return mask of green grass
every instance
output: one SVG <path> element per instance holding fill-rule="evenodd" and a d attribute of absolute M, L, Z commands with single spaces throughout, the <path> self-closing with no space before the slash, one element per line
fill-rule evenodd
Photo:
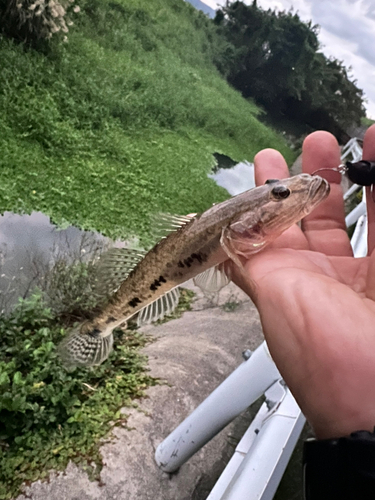
<path fill-rule="evenodd" d="M 149 231 L 148 214 L 160 211 L 187 213 L 203 210 L 227 197 L 227 193 L 206 176 L 213 164 L 212 152 L 219 151 L 239 160 L 252 158 L 258 150 L 272 146 L 282 151 L 290 163 L 294 157 L 282 138 L 257 120 L 258 109 L 229 87 L 213 66 L 216 41 L 206 18 L 181 0 L 147 0 L 109 2 L 97 0 L 85 3 L 66 44 L 54 42 L 46 55 L 24 49 L 0 38 L 0 166 L 1 170 L 0 211 L 10 210 L 29 213 L 33 210 L 43 211 L 59 224 L 68 222 L 85 229 L 95 229 L 109 236 L 127 238 L 133 234 L 146 238 Z"/>
<path fill-rule="evenodd" d="M 69 460 L 79 464 L 93 478 L 98 478 L 101 468 L 100 439 L 106 435 L 114 425 L 126 425 L 127 415 L 119 411 L 122 406 L 134 406 L 134 399 L 143 396 L 145 388 L 158 382 L 146 372 L 146 357 L 141 355 L 139 351 L 147 342 L 147 338 L 138 332 L 128 330 L 117 335 L 114 350 L 107 361 L 98 367 L 67 372 L 62 366 L 56 351 L 56 344 L 61 340 L 64 333 L 38 294 L 20 303 L 9 317 L 0 316 L 0 332 L 2 340 L 0 348 L 0 499 L 9 499 L 18 493 L 21 483 L 47 477 L 50 469 L 58 470 L 66 467 Z"/>
<path fill-rule="evenodd" d="M 361 125 L 364 126 L 369 127 L 375 123 L 375 120 L 367 117 L 362 117 L 361 120 Z"/>
<path fill-rule="evenodd" d="M 283 139 L 257 119 L 259 110 L 227 85 L 215 68 L 214 62 L 222 56 L 220 41 L 208 19 L 182 0 L 81 0 L 81 13 L 77 15 L 67 44 L 55 39 L 44 53 L 39 53 L 0 37 L 0 211 L 30 212 L 39 209 L 60 225 L 71 224 L 125 239 L 137 234 L 145 245 L 150 243 L 149 214 L 157 212 L 187 213 L 203 211 L 213 203 L 223 200 L 229 195 L 206 176 L 214 164 L 213 153 L 218 152 L 239 160 L 251 160 L 256 152 L 267 147 L 279 148 L 290 164 L 295 157 Z M 35 297 L 9 319 L 0 316 L 0 332 L 3 338 L 0 361 L 0 413 L 2 428 L 0 439 L 0 499 L 15 495 L 21 482 L 47 476 L 49 468 L 62 469 L 70 458 L 89 470 L 91 461 L 100 465 L 99 438 L 106 434 L 114 423 L 124 424 L 126 418 L 119 414 L 119 408 L 141 394 L 146 386 L 154 382 L 145 372 L 145 361 L 137 352 L 146 342 L 138 333 L 126 333 L 109 359 L 99 368 L 68 373 L 60 367 L 54 347 L 62 335 L 61 328 Z M 186 291 L 182 309 L 190 307 L 191 296 Z"/>

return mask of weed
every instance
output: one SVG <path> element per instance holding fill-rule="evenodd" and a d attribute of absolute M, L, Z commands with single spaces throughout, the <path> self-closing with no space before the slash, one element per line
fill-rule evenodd
<path fill-rule="evenodd" d="M 82 2 L 82 12 L 70 32 L 68 44 L 53 44 L 47 54 L 31 51 L 0 37 L 0 166 L 2 173 L 0 192 L 0 211 L 29 212 L 37 210 L 49 215 L 58 225 L 67 221 L 83 229 L 93 229 L 113 238 L 127 239 L 132 235 L 138 235 L 148 244 L 149 214 L 158 212 L 187 213 L 204 211 L 215 202 L 223 201 L 229 195 L 206 176 L 214 164 L 212 152 L 224 153 L 237 160 L 250 159 L 262 148 L 273 147 L 282 151 L 290 162 L 293 156 L 283 139 L 257 120 L 258 110 L 254 104 L 246 101 L 220 77 L 212 61 L 217 40 L 206 18 L 180 0 L 154 1 L 139 0 L 111 2 L 102 1 Z M 177 4 L 182 8 L 177 12 L 170 7 Z"/>
<path fill-rule="evenodd" d="M 16 494 L 21 483 L 45 477 L 49 468 L 60 469 L 66 466 L 69 459 L 79 463 L 88 470 L 94 462 L 98 467 L 90 472 L 97 475 L 100 471 L 99 438 L 107 434 L 114 424 L 120 425 L 126 422 L 126 416 L 119 411 L 122 406 L 130 405 L 133 398 L 143 396 L 145 387 L 156 383 L 145 371 L 146 358 L 139 354 L 139 348 L 145 345 L 147 339 L 137 332 L 127 332 L 121 336 L 108 360 L 100 366 L 90 370 L 79 369 L 69 373 L 62 367 L 55 348 L 65 332 L 53 319 L 50 309 L 45 307 L 41 294 L 35 294 L 26 300 L 21 300 L 11 315 L 7 317 L 0 317 L 0 333 L 2 340 L 0 348 L 0 421 L 1 428 L 0 445 L 0 499 L 9 498 Z"/>
<path fill-rule="evenodd" d="M 241 302 L 234 300 L 229 300 L 223 304 L 222 309 L 226 312 L 230 312 L 228 313 L 234 312 L 240 307 L 241 303 Z"/>
<path fill-rule="evenodd" d="M 0 189 L 0 211 L 27 212 L 42 211 L 59 224 L 71 224 L 115 238 L 127 239 L 137 234 L 145 245 L 150 243 L 149 214 L 158 212 L 185 213 L 200 212 L 229 195 L 206 176 L 214 164 L 212 153 L 216 151 L 238 160 L 251 159 L 256 152 L 266 147 L 278 148 L 291 161 L 294 156 L 282 138 L 257 120 L 258 108 L 245 100 L 220 77 L 214 64 L 218 56 L 218 40 L 208 19 L 181 0 L 81 0 L 82 12 L 69 34 L 68 44 L 49 43 L 49 51 L 37 52 L 0 36 L 0 166 L 2 174 Z M 21 483 L 46 477 L 50 468 L 63 469 L 70 458 L 95 475 L 100 472 L 99 439 L 109 431 L 113 423 L 124 424 L 126 419 L 119 409 L 141 395 L 146 387 L 156 382 L 145 372 L 145 360 L 137 351 L 147 340 L 135 330 L 121 334 L 113 352 L 104 364 L 91 370 L 78 369 L 70 373 L 62 369 L 55 347 L 65 333 L 55 314 L 69 321 L 80 316 L 85 307 L 91 307 L 90 267 L 77 262 L 71 273 L 64 261 L 55 264 L 58 272 L 44 289 L 49 298 L 46 305 L 45 295 L 37 293 L 21 301 L 10 315 L 0 317 L 0 500 L 16 494 Z M 183 292 L 184 308 L 188 308 L 192 292 Z M 90 463 L 99 465 L 94 472 Z"/>

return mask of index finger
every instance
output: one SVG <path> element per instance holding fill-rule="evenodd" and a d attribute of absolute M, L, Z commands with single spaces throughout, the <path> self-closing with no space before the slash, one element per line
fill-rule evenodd
<path fill-rule="evenodd" d="M 254 171 L 256 186 L 262 185 L 269 179 L 284 179 L 290 176 L 287 164 L 281 153 L 273 149 L 265 149 L 256 154 L 254 161 Z"/>
<path fill-rule="evenodd" d="M 311 134 L 304 140 L 302 157 L 303 171 L 312 175 L 316 170 L 323 169 L 328 169 L 316 173 L 330 182 L 331 189 L 328 198 L 321 203 L 316 209 L 303 220 L 302 226 L 311 249 L 317 251 L 330 255 L 345 256 L 352 256 L 352 250 L 349 239 L 346 232 L 345 217 L 343 194 L 341 186 L 341 174 L 330 170 L 338 167 L 341 162 L 339 145 L 333 135 L 324 131 L 319 131 Z"/>
<path fill-rule="evenodd" d="M 269 179 L 284 179 L 289 177 L 289 172 L 287 164 L 281 153 L 273 149 L 266 149 L 259 152 L 254 159 L 255 180 L 257 186 L 264 184 Z M 288 247 L 298 249 L 308 249 L 308 244 L 304 236 L 299 227 L 295 224 L 286 231 L 273 242 L 270 245 L 270 247 Z"/>

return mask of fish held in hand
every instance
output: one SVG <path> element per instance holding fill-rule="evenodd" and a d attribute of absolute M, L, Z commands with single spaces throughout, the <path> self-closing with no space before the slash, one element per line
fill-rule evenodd
<path fill-rule="evenodd" d="M 99 295 L 110 297 L 94 318 L 78 326 L 60 344 L 59 351 L 66 365 L 71 367 L 100 365 L 107 358 L 113 347 L 113 330 L 138 313 L 138 325 L 146 324 L 170 314 L 178 303 L 179 295 L 178 286 L 194 277 L 197 285 L 210 292 L 218 291 L 230 281 L 223 271 L 222 263 L 229 259 L 241 266 L 239 255 L 247 257 L 258 252 L 290 227 L 312 211 L 329 193 L 329 183 L 318 176 L 302 174 L 283 180 L 270 180 L 264 185 L 250 190 L 213 206 L 203 213 L 181 217 L 162 215 L 158 223 L 159 230 L 170 231 L 147 253 L 126 249 L 111 249 L 101 257 L 98 271 Z"/>

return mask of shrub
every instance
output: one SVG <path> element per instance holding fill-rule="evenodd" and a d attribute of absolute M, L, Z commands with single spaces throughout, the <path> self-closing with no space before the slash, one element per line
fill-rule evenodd
<path fill-rule="evenodd" d="M 80 7 L 74 4 L 75 0 L 9 0 L 0 4 L 0 24 L 3 33 L 12 38 L 33 45 L 37 44 L 41 40 L 47 40 L 57 33 L 66 33 L 69 31 L 68 26 L 74 24 L 69 17 L 69 12 L 80 12 Z"/>
<path fill-rule="evenodd" d="M 146 359 L 136 351 L 146 343 L 146 339 L 136 332 L 122 333 L 109 360 L 92 370 L 79 369 L 69 373 L 63 368 L 56 352 L 56 347 L 65 331 L 53 320 L 51 310 L 45 306 L 41 293 L 36 293 L 28 299 L 20 301 L 9 317 L 0 316 L 0 417 L 0 499 L 12 497 L 23 481 L 46 476 L 48 469 L 64 467 L 70 458 L 86 468 L 91 464 L 101 465 L 98 440 L 108 432 L 113 424 L 124 424 L 127 417 L 120 412 L 121 407 L 132 402 L 130 398 L 142 396 L 144 387 L 153 383 L 153 379 L 144 372 Z"/>

